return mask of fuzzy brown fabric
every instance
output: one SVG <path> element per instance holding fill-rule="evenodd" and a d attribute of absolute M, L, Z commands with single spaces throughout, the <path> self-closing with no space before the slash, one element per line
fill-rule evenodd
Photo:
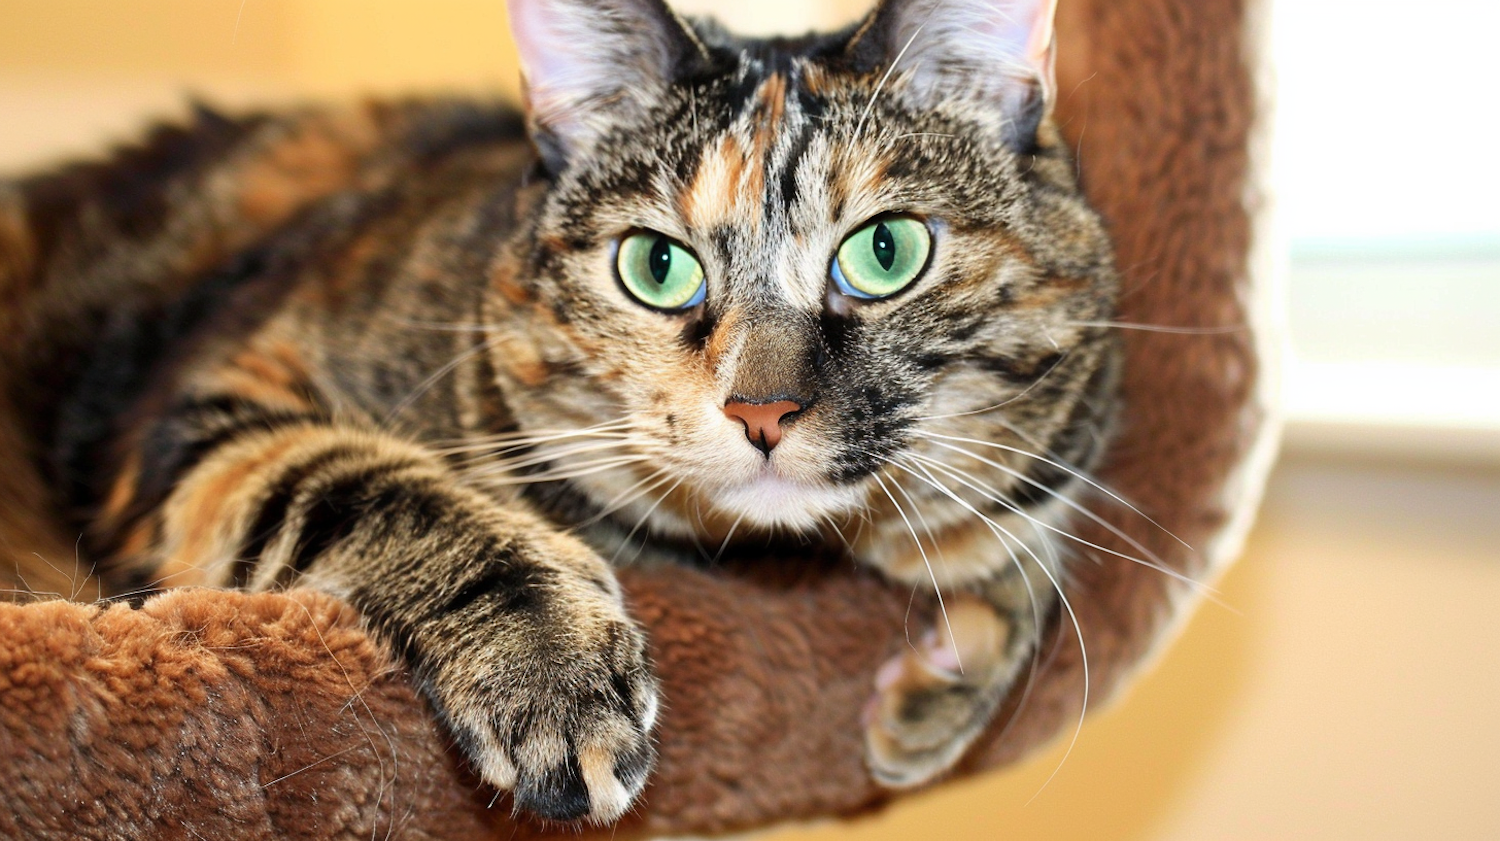
<path fill-rule="evenodd" d="M 0 609 L 0 838 L 380 838 L 508 839 L 540 834 L 464 771 L 403 674 L 361 630 L 355 614 L 327 596 L 176 591 L 136 609 L 53 602 Z M 1163 527 L 1116 506 L 1104 513 L 1178 571 L 1202 575 L 1208 562 L 1167 533 L 1197 547 L 1210 546 L 1257 483 L 1233 484 L 1264 424 L 1254 392 L 1258 367 L 1246 309 L 1253 195 L 1249 152 L 1255 101 L 1246 0 L 1064 0 L 1059 21 L 1061 117 L 1077 143 L 1091 198 L 1112 224 L 1125 285 L 1122 322 L 1227 329 L 1195 336 L 1127 330 L 1126 428 L 1101 476 Z M 649 629 L 668 704 L 659 727 L 661 762 L 639 810 L 605 837 L 716 832 L 872 808 L 887 799 L 864 771 L 860 717 L 877 665 L 900 650 L 910 594 L 845 565 L 826 567 L 785 559 L 751 570 L 629 570 L 622 574 L 634 613 Z M 1085 553 L 1067 590 L 1088 643 L 1094 703 L 1113 692 L 1179 617 L 1183 591 L 1160 572 L 1101 553 Z M 1071 626 L 1060 623 L 1024 706 L 1013 699 L 961 772 L 1007 763 L 1074 724 L 1081 697 L 1081 659 Z M 1102 546 L 1139 556 L 1126 542 L 1097 528 L 1082 533 Z"/>

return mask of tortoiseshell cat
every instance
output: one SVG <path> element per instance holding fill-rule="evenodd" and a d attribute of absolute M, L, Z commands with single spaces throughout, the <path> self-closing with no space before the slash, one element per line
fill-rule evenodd
<path fill-rule="evenodd" d="M 835 544 L 897 581 L 943 588 L 946 614 L 922 643 L 881 670 L 867 717 L 870 769 L 892 787 L 924 783 L 959 758 L 1029 662 L 1065 569 L 1047 531 L 1062 526 L 1106 435 L 1117 351 L 1105 328 L 1116 287 L 1109 244 L 1052 121 L 1052 0 L 886 0 L 859 25 L 832 35 L 749 41 L 676 16 L 659 0 L 510 0 L 528 91 L 526 116 L 481 102 L 418 102 L 228 118 L 208 112 L 110 160 L 0 185 L 0 289 L 22 349 L 7 396 L 50 452 L 39 455 L 87 536 L 87 551 L 124 590 L 170 585 L 311 586 L 348 598 L 399 651 L 480 775 L 546 818 L 612 820 L 632 803 L 651 769 L 658 686 L 607 561 L 645 545 L 655 558 L 788 532 Z"/>

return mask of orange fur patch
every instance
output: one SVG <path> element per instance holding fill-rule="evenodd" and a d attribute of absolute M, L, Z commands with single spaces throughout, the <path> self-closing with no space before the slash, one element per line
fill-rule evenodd
<path fill-rule="evenodd" d="M 243 513 L 245 496 L 262 483 L 269 468 L 275 467 L 294 449 L 312 442 L 328 433 L 326 429 L 308 427 L 285 429 L 261 442 L 259 447 L 240 448 L 238 452 L 213 458 L 193 474 L 193 478 L 177 491 L 180 502 L 175 501 L 169 514 L 174 530 L 182 536 L 170 549 L 158 572 L 163 576 L 194 576 L 204 579 L 193 583 L 223 584 L 212 577 L 213 570 L 203 568 L 203 564 L 223 557 L 227 551 L 224 541 L 231 536 L 230 526 L 236 513 Z"/>
<path fill-rule="evenodd" d="M 520 306 L 530 302 L 533 297 L 529 291 L 515 281 L 515 267 L 507 263 L 500 266 L 496 269 L 491 278 L 491 287 L 507 301 L 513 305 Z"/>
<path fill-rule="evenodd" d="M 35 244 L 27 223 L 24 212 L 18 207 L 0 207 L 0 328 L 6 337 L 14 335 L 16 330 L 12 322 L 20 312 L 24 295 L 28 291 L 35 264 Z"/>
<path fill-rule="evenodd" d="M 356 174 L 359 159 L 376 142 L 377 134 L 366 111 L 350 112 L 341 119 L 325 119 L 304 126 L 249 160 L 237 176 L 238 209 L 251 224 L 265 226 L 277 224 L 310 200 L 326 195 L 348 184 Z"/>
<path fill-rule="evenodd" d="M 506 339 L 500 343 L 496 359 L 514 378 L 525 385 L 532 387 L 538 386 L 547 380 L 550 373 L 549 368 L 536 349 L 534 345 L 521 339 Z"/>
<path fill-rule="evenodd" d="M 760 214 L 746 212 L 745 200 L 752 198 L 757 203 L 764 189 L 764 166 L 762 160 L 752 158 L 739 139 L 732 134 L 726 134 L 714 145 L 705 149 L 691 185 L 679 197 L 678 207 L 681 214 L 694 227 L 708 229 L 731 221 L 742 223 L 747 219 L 756 220 Z"/>
<path fill-rule="evenodd" d="M 763 83 L 756 93 L 756 130 L 749 155 L 763 171 L 765 161 L 771 153 L 784 116 L 787 91 L 787 82 L 785 77 L 780 74 L 772 74 Z"/>
<path fill-rule="evenodd" d="M 107 524 L 117 523 L 135 497 L 141 470 L 140 455 L 133 451 L 128 457 L 110 489 L 103 504 L 101 513 L 103 522 Z"/>
<path fill-rule="evenodd" d="M 238 353 L 218 376 L 224 388 L 259 405 L 293 411 L 306 411 L 312 408 L 305 389 L 311 375 L 296 346 L 284 340 L 273 340 Z"/>

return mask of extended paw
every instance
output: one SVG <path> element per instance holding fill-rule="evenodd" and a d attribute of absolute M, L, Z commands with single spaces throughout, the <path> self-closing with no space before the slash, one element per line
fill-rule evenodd
<path fill-rule="evenodd" d="M 514 808 L 551 820 L 609 822 L 624 814 L 643 788 L 656 756 L 650 735 L 659 705 L 657 684 L 650 670 L 644 638 L 613 595 L 586 586 L 551 588 L 537 610 L 490 615 L 482 625 L 466 623 L 468 639 L 448 648 L 453 655 L 431 674 L 430 692 L 477 771 L 488 783 L 512 792 Z"/>
<path fill-rule="evenodd" d="M 1029 630 L 1002 616 L 991 605 L 976 597 L 957 597 L 949 600 L 946 617 L 914 647 L 886 663 L 876 675 L 876 692 L 865 712 L 867 758 L 874 777 L 887 787 L 902 788 L 923 784 L 951 767 L 984 729 L 1008 690 L 1030 645 L 1022 636 Z"/>

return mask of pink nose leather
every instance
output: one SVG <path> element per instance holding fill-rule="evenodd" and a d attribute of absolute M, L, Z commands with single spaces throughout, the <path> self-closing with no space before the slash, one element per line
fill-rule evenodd
<path fill-rule="evenodd" d="M 734 401 L 725 404 L 724 411 L 727 416 L 744 424 L 747 438 L 751 443 L 768 455 L 773 448 L 780 442 L 782 435 L 780 422 L 786 415 L 802 410 L 802 405 L 789 399 L 769 403 L 757 404 Z"/>

